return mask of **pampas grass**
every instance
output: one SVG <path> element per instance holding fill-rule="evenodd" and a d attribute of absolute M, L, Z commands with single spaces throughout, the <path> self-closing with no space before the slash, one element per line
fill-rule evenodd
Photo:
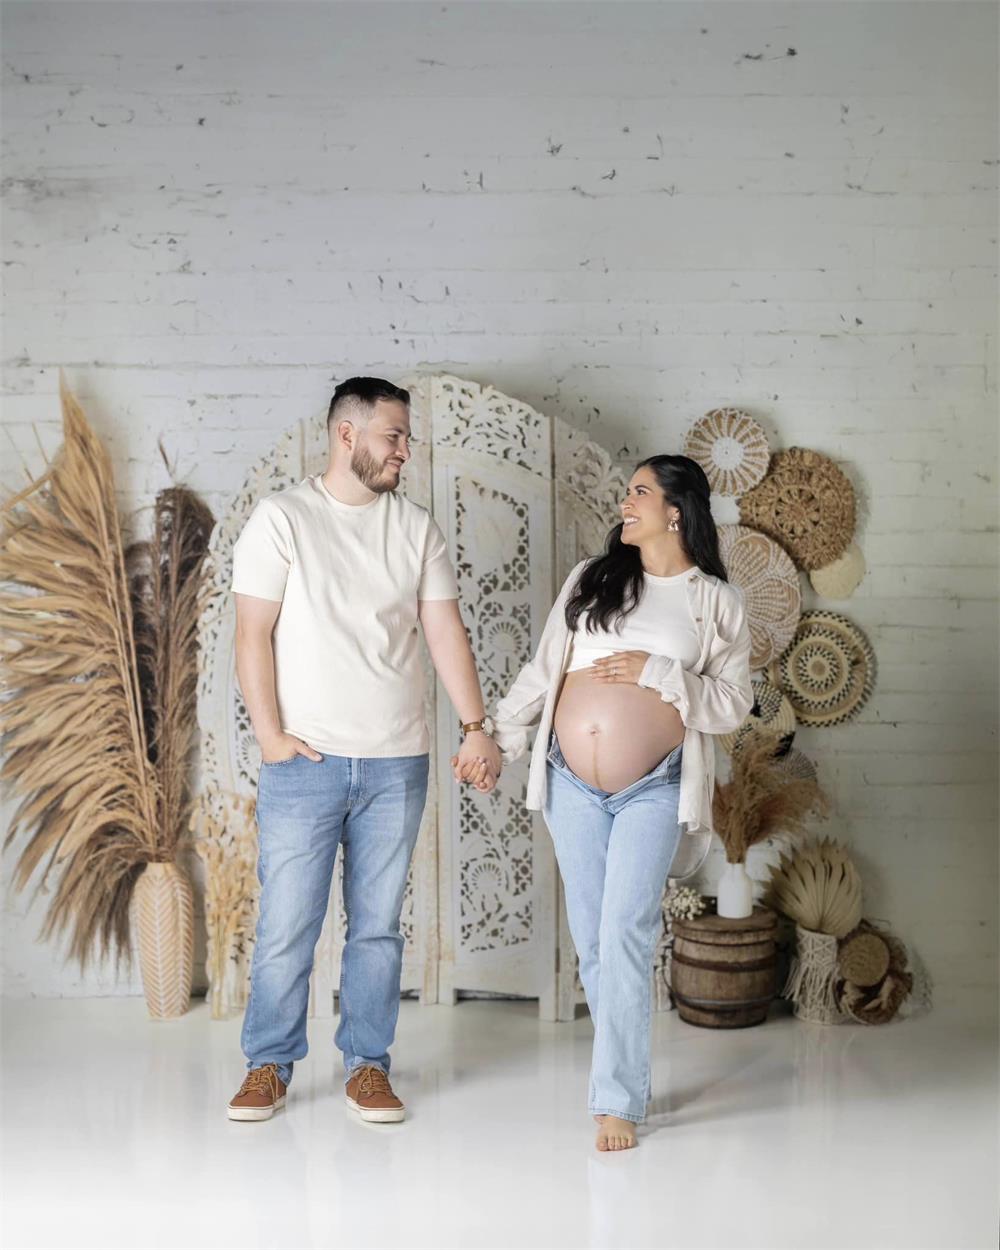
<path fill-rule="evenodd" d="M 41 865 L 45 866 L 38 888 L 43 891 L 56 864 L 61 872 L 41 931 L 44 938 L 70 930 L 70 952 L 83 966 L 94 951 L 128 956 L 128 906 L 133 884 L 146 862 L 157 857 L 158 784 L 148 753 L 119 520 L 109 457 L 70 392 L 61 384 L 64 443 L 47 472 L 3 505 L 0 535 L 0 673 L 3 695 L 0 718 L 5 758 L 0 776 L 19 801 L 7 835 L 7 846 L 22 833 L 30 834 L 16 865 L 14 887 L 23 888 Z"/>
<path fill-rule="evenodd" d="M 253 798 L 213 790 L 201 793 L 193 813 L 192 826 L 196 833 L 195 849 L 206 869 L 205 918 L 208 941 L 207 971 L 209 986 L 208 996 L 212 1018 L 223 1019 L 245 1004 L 249 959 L 255 925 L 258 890 L 256 871 L 255 803 Z"/>
<path fill-rule="evenodd" d="M 172 859 L 187 825 L 188 771 L 194 716 L 194 652 L 200 560 L 207 542 L 207 514 L 188 492 L 165 492 L 158 502 L 154 540 L 134 554 L 135 617 L 109 456 L 61 378 L 64 443 L 45 473 L 2 505 L 0 532 L 0 730 L 5 758 L 0 776 L 18 802 L 4 845 L 27 834 L 16 865 L 13 885 L 20 890 L 43 868 L 36 890 L 47 893 L 51 877 L 59 873 L 40 936 L 46 938 L 70 931 L 69 952 L 83 967 L 94 954 L 129 959 L 129 902 L 137 878 L 148 863 Z"/>
<path fill-rule="evenodd" d="M 752 732 L 731 758 L 731 779 L 717 785 L 713 799 L 713 815 L 715 827 L 725 849 L 727 863 L 743 863 L 750 848 L 774 834 L 800 835 L 808 832 L 808 817 L 826 815 L 829 809 L 828 799 L 814 780 L 790 776 L 780 765 L 781 743 L 771 735 Z"/>
<path fill-rule="evenodd" d="M 152 538 L 132 545 L 126 553 L 148 753 L 157 775 L 159 804 L 156 832 L 158 858 L 171 861 L 188 829 L 191 812 L 191 767 L 196 727 L 196 706 L 199 597 L 203 583 L 202 570 L 215 518 L 196 494 L 183 486 L 172 486 L 156 495 Z"/>

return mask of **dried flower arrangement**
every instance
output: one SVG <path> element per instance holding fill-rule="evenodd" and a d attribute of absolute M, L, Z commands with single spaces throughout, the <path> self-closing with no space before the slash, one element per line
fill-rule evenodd
<path fill-rule="evenodd" d="M 0 718 L 5 757 L 1 776 L 20 799 L 4 845 L 27 833 L 14 874 L 15 888 L 23 888 L 44 863 L 38 891 L 45 892 L 51 872 L 61 870 L 42 930 L 43 938 L 70 931 L 69 952 L 83 967 L 94 954 L 129 960 L 130 905 L 144 890 L 152 909 L 137 921 L 149 1013 L 170 1016 L 186 1009 L 190 983 L 190 886 L 173 862 L 186 831 L 190 794 L 189 762 L 193 743 L 197 605 L 201 565 L 212 524 L 211 514 L 189 491 L 175 487 L 158 498 L 153 541 L 132 549 L 132 579 L 123 545 L 110 458 L 73 396 L 61 381 L 64 443 L 43 474 L 3 504 L 0 532 L 0 600 L 2 700 Z M 146 967 L 144 938 L 165 903 L 180 927 L 172 940 L 176 968 Z"/>
<path fill-rule="evenodd" d="M 203 584 L 202 571 L 215 518 L 197 494 L 183 486 L 173 486 L 158 493 L 153 508 L 152 538 L 132 544 L 125 553 L 129 582 L 138 674 L 149 757 L 159 782 L 158 844 L 162 859 L 173 860 L 179 843 L 188 831 L 191 812 L 191 767 L 195 736 L 199 599 Z"/>
<path fill-rule="evenodd" d="M 159 854 L 157 778 L 149 756 L 119 519 L 110 459 L 69 391 L 62 389 L 64 443 L 45 473 L 4 503 L 0 553 L 3 700 L 0 712 L 5 757 L 2 775 L 20 801 L 8 831 L 7 846 L 23 833 L 31 834 L 18 857 L 14 886 L 22 889 L 44 862 L 41 892 L 56 865 L 63 871 L 48 907 L 42 937 L 71 931 L 70 953 L 83 967 L 94 953 L 128 959 L 129 901 L 138 873 Z"/>
<path fill-rule="evenodd" d="M 208 995 L 212 1019 L 225 1019 L 246 1004 L 250 954 L 254 936 L 259 888 L 256 872 L 257 846 L 255 830 L 255 799 L 248 797 L 206 790 L 199 797 L 192 818 L 192 828 L 196 833 L 195 849 L 204 864 L 206 873 L 205 918 L 208 943 L 207 968 L 209 987 Z"/>
<path fill-rule="evenodd" d="M 799 845 L 791 856 L 782 855 L 778 866 L 772 870 L 766 897 L 769 904 L 795 921 L 797 949 L 783 993 L 794 1001 L 796 1016 L 811 1022 L 827 1024 L 837 1023 L 843 1018 L 834 990 L 837 974 L 838 939 L 855 929 L 861 920 L 862 897 L 860 874 L 844 848 L 831 838 Z"/>
<path fill-rule="evenodd" d="M 772 870 L 766 897 L 768 904 L 792 919 L 802 928 L 838 937 L 842 937 L 856 927 L 861 919 L 862 894 L 860 874 L 842 845 L 829 838 L 803 843 L 790 855 L 782 855 L 779 864 Z"/>
<path fill-rule="evenodd" d="M 698 891 L 688 886 L 674 886 L 669 889 L 664 900 L 664 909 L 667 916 L 671 918 L 692 919 L 702 914 L 706 908 L 706 901 Z"/>
<path fill-rule="evenodd" d="M 782 744 L 771 735 L 752 731 L 731 758 L 731 776 L 729 781 L 716 786 L 713 802 L 713 815 L 716 830 L 724 846 L 727 863 L 743 863 L 751 847 L 776 834 L 799 835 L 808 832 L 808 817 L 825 817 L 829 810 L 828 799 L 815 780 L 790 775 L 780 764 Z"/>

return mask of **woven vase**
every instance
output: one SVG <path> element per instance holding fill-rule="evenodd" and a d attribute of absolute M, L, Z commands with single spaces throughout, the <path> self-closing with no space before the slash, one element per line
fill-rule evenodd
<path fill-rule="evenodd" d="M 190 882 L 181 868 L 175 863 L 150 862 L 135 883 L 132 902 L 133 929 L 137 939 L 144 992 L 150 1019 L 176 1018 L 184 1014 L 189 1006 L 193 973 L 193 897 Z"/>
<path fill-rule="evenodd" d="M 804 1021 L 827 1025 L 842 1023 L 843 1016 L 837 1004 L 834 991 L 837 975 L 838 941 L 835 936 L 810 930 L 796 924 L 796 949 L 783 995 L 793 1000 L 795 1016 Z"/>

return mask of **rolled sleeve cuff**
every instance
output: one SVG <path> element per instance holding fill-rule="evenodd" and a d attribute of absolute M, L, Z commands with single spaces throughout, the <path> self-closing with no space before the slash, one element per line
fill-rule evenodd
<path fill-rule="evenodd" d="M 511 763 L 522 757 L 528 751 L 529 730 L 521 727 L 502 726 L 498 724 L 494 728 L 493 738 L 500 751 L 505 764 Z"/>
<path fill-rule="evenodd" d="M 680 663 L 675 659 L 663 656 L 651 655 L 647 660 L 638 679 L 638 686 L 657 690 L 663 701 L 680 706 L 683 702 L 685 694 Z"/>

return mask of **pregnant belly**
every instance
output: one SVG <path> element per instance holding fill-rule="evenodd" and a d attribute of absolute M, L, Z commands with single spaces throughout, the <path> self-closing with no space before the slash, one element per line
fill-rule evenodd
<path fill-rule="evenodd" d="M 684 739 L 684 726 L 679 713 L 672 704 L 664 703 L 656 691 L 630 684 L 605 684 L 595 680 L 588 668 L 569 673 L 566 677 L 555 710 L 554 727 L 564 759 L 577 776 L 598 789 L 614 793 L 632 784 L 661 762 Z"/>

